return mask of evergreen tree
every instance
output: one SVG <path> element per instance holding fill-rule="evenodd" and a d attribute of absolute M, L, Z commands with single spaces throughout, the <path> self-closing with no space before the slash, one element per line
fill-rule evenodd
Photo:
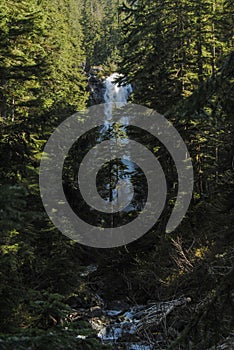
<path fill-rule="evenodd" d="M 161 247 L 153 247 L 150 260 L 138 259 L 138 274 L 143 276 L 157 265 L 152 276 L 158 275 L 162 264 L 166 270 L 167 263 L 158 258 L 159 250 L 167 251 L 167 238 L 175 245 L 177 250 L 177 277 L 168 270 L 164 282 L 168 286 L 174 285 L 175 291 L 185 289 L 193 282 L 196 286 L 189 291 L 194 292 L 194 301 L 205 300 L 214 292 L 214 298 L 202 307 L 199 313 L 192 316 L 186 328 L 171 345 L 168 349 L 187 348 L 191 339 L 198 348 L 208 348 L 230 333 L 231 325 L 229 307 L 234 302 L 229 292 L 230 281 L 233 277 L 233 264 L 229 261 L 233 243 L 231 236 L 233 221 L 233 169 L 233 107 L 233 66 L 231 5 L 229 1 L 218 1 L 200 0 L 195 2 L 187 1 L 131 1 L 124 7 L 125 17 L 123 25 L 122 58 L 120 70 L 134 87 L 134 102 L 151 106 L 171 120 L 179 131 L 187 144 L 193 160 L 195 180 L 194 185 L 194 194 L 188 216 L 177 230 L 169 237 L 165 237 Z M 138 291 L 150 285 L 147 290 L 150 296 L 159 287 L 160 281 L 150 283 L 150 277 L 142 282 L 135 280 Z M 214 272 L 212 265 L 224 266 L 225 273 Z M 198 247 L 193 251 L 182 246 L 190 247 L 191 243 Z M 162 236 L 162 231 L 155 228 L 154 233 Z M 175 242 L 176 235 L 181 237 L 180 241 Z M 207 249 L 210 254 L 202 254 Z M 205 273 L 201 277 L 200 269 Z M 153 245 L 148 241 L 148 247 Z M 203 265 L 208 265 L 208 271 Z M 203 286 L 198 285 L 202 282 Z"/>
<path fill-rule="evenodd" d="M 224 55 L 231 51 L 230 39 L 221 37 L 225 30 L 225 23 L 220 14 L 225 12 L 222 1 L 215 3 L 211 0 L 202 0 L 198 2 L 182 1 L 156 1 L 148 2 L 144 0 L 140 0 L 123 8 L 126 18 L 123 23 L 122 60 L 120 70 L 135 87 L 134 100 L 151 106 L 163 113 L 176 104 L 182 99 L 188 96 L 205 80 L 222 64 Z"/>
<path fill-rule="evenodd" d="M 50 72 L 43 85 L 43 93 L 45 97 L 45 106 L 51 107 L 58 104 L 62 108 L 70 106 L 71 111 L 82 109 L 84 107 L 87 96 L 85 92 L 86 83 L 86 79 L 83 68 L 85 59 L 82 47 L 82 41 L 83 37 L 82 30 L 80 23 L 80 7 L 79 2 L 72 0 L 64 1 L 54 0 L 50 2 L 46 1 L 42 2 L 45 13 L 47 18 L 46 23 L 47 35 L 45 39 L 45 48 L 49 61 Z"/>
<path fill-rule="evenodd" d="M 1 92 L 0 109 L 2 117 L 9 117 L 13 120 L 21 116 L 26 117 L 29 113 L 30 108 L 37 106 L 40 102 L 40 98 L 41 78 L 45 77 L 46 71 L 46 54 L 43 47 L 44 23 L 44 17 L 40 7 L 36 1 L 32 0 L 28 2 L 24 1 L 15 3 L 9 0 L 3 0 L 2 4 L 3 10 L 1 17 L 1 67 L 0 65 L 1 75 L 0 86 Z"/>
<path fill-rule="evenodd" d="M 1 165 L 0 169 L 1 207 L 2 216 L 0 224 L 1 234 L 0 265 L 1 329 L 10 331 L 12 325 L 19 325 L 20 321 L 28 323 L 26 314 L 30 311 L 27 306 L 28 300 L 32 298 L 31 289 L 39 289 L 36 298 L 40 298 L 40 291 L 46 288 L 51 292 L 63 293 L 67 296 L 75 288 L 79 289 L 79 280 L 77 276 L 79 256 L 75 254 L 76 245 L 64 238 L 52 227 L 44 212 L 40 198 L 38 181 L 39 161 L 48 133 L 52 132 L 55 125 L 75 111 L 84 107 L 87 96 L 85 89 L 86 83 L 82 65 L 84 58 L 81 47 L 82 43 L 82 33 L 79 20 L 80 9 L 74 1 L 61 1 L 44 4 L 33 0 L 17 2 L 4 0 L 0 21 L 0 30 L 1 70 L 0 87 L 1 133 L 0 137 Z M 50 256 L 54 256 L 58 263 L 49 264 Z"/>
<path fill-rule="evenodd" d="M 120 37 L 119 22 L 119 6 L 122 1 L 118 0 L 109 1 L 105 0 L 97 1 L 99 0 L 83 0 L 82 21 L 84 36 L 84 44 L 86 56 L 86 65 L 88 70 L 93 65 L 102 65 L 108 62 L 114 62 L 118 61 L 119 52 L 118 51 L 118 45 Z"/>

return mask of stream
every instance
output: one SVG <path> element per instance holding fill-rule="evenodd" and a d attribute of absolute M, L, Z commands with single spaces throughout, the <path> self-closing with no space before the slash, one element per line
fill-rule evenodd
<path fill-rule="evenodd" d="M 96 296 L 97 301 L 97 305 L 81 312 L 80 317 L 88 321 L 96 332 L 98 337 L 103 343 L 111 345 L 112 349 L 118 350 L 122 349 L 127 350 L 155 350 L 165 348 L 165 335 L 163 329 L 167 316 L 177 308 L 181 306 L 186 306 L 190 299 L 183 296 L 170 301 L 160 302 L 155 302 L 145 305 L 130 305 L 129 303 L 116 300 L 114 304 L 111 305 L 100 299 L 100 296 Z M 121 191 L 124 191 L 124 196 L 130 204 L 123 209 L 127 212 L 138 208 L 131 206 L 131 195 L 132 183 L 131 174 L 138 174 L 139 170 L 131 161 L 131 154 L 126 153 L 115 165 L 115 173 L 110 172 L 106 178 L 102 177 L 102 183 L 106 179 L 110 179 L 106 186 L 107 194 L 104 201 L 113 202 L 120 200 L 121 196 Z M 132 92 L 132 85 L 119 86 L 115 81 L 121 76 L 117 73 L 114 73 L 104 81 L 105 89 L 103 98 L 105 102 L 104 112 L 103 128 L 100 133 L 100 141 L 105 138 L 105 133 L 110 133 L 114 131 L 116 127 L 112 120 L 112 112 L 113 108 L 120 108 L 126 105 L 129 97 Z M 119 119 L 122 122 L 121 137 L 115 136 L 115 142 L 123 143 L 123 147 L 128 144 L 129 140 L 126 130 L 128 123 L 127 116 L 123 120 Z M 86 267 L 81 276 L 85 278 L 97 270 L 97 266 L 91 265 Z M 124 180 L 126 187 L 116 186 L 119 180 Z M 85 339 L 84 335 L 77 338 Z M 113 187 L 114 180 L 116 182 Z"/>
<path fill-rule="evenodd" d="M 96 295 L 96 305 L 90 308 L 79 312 L 79 318 L 83 319 L 88 321 L 97 334 L 97 337 L 101 340 L 103 344 L 109 344 L 113 350 L 159 350 L 166 349 L 167 339 L 169 333 L 174 336 L 178 333 L 176 330 L 166 324 L 167 318 L 171 313 L 175 315 L 178 310 L 182 307 L 186 307 L 191 300 L 189 297 L 182 296 L 172 300 L 160 302 L 156 301 L 152 301 L 145 305 L 131 305 L 129 302 L 121 300 L 115 300 L 111 302 L 106 302 L 98 295 Z M 87 277 L 97 270 L 98 267 L 94 265 L 89 265 L 82 274 L 83 277 Z M 85 339 L 85 337 L 81 335 L 76 338 Z"/>
<path fill-rule="evenodd" d="M 166 319 L 169 314 L 179 307 L 185 307 L 192 300 L 189 298 L 181 297 L 170 301 L 150 303 L 152 305 L 132 305 L 127 309 L 121 307 L 121 301 L 120 303 L 120 308 L 110 309 L 98 306 L 90 308 L 90 310 L 83 311 L 81 318 L 88 320 L 93 329 L 97 332 L 97 336 L 102 342 L 102 343 L 111 345 L 113 350 L 159 350 L 166 349 L 166 334 L 162 330 L 166 323 Z M 78 338 L 85 339 L 85 336 L 78 335 Z"/>

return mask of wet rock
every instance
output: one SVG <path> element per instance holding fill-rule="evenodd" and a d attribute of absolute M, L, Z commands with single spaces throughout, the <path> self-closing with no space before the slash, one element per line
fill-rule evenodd
<path fill-rule="evenodd" d="M 87 311 L 86 309 L 79 309 L 79 310 L 68 315 L 65 319 L 65 321 L 72 322 L 76 321 L 82 319 L 80 320 L 85 320 L 87 319 L 85 315 L 86 315 Z"/>
<path fill-rule="evenodd" d="M 87 89 L 90 93 L 88 103 L 89 107 L 90 106 L 102 103 L 104 103 L 104 96 L 105 90 L 104 77 L 102 77 L 101 72 L 102 71 L 101 67 L 95 66 L 96 67 L 91 67 L 90 71 L 88 73 L 88 85 Z"/>
<path fill-rule="evenodd" d="M 96 317 L 101 317 L 103 314 L 102 308 L 99 306 L 93 306 L 95 307 L 91 307 L 89 312 L 88 312 L 87 316 L 91 318 Z"/>

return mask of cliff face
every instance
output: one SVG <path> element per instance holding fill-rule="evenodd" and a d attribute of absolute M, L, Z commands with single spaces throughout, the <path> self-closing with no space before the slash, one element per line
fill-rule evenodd
<path fill-rule="evenodd" d="M 90 71 L 88 73 L 88 86 L 87 88 L 89 92 L 90 93 L 88 102 L 88 106 L 96 105 L 97 104 L 104 103 L 105 84 L 104 83 L 105 78 L 102 73 L 102 68 L 98 66 L 97 67 L 95 66 L 96 67 L 91 67 Z"/>

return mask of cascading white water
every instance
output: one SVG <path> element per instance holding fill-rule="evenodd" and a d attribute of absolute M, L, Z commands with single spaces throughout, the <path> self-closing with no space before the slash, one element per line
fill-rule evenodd
<path fill-rule="evenodd" d="M 128 99 L 133 90 L 132 89 L 132 85 L 128 84 L 124 86 L 116 84 L 116 80 L 121 77 L 123 76 L 118 73 L 113 73 L 112 75 L 108 77 L 105 81 L 105 88 L 106 88 L 104 96 L 104 100 L 106 104 L 105 107 L 105 114 L 106 120 L 110 120 L 111 118 L 112 112 L 112 108 L 116 107 L 120 108 L 127 104 Z"/>
<path fill-rule="evenodd" d="M 124 76 L 118 73 L 114 73 L 105 80 L 105 91 L 104 98 L 105 104 L 104 109 L 105 113 L 104 122 L 106 128 L 109 129 L 113 127 L 111 122 L 112 116 L 112 112 L 113 108 L 120 108 L 126 105 L 129 97 L 132 92 L 132 85 L 128 84 L 124 86 L 117 84 L 116 80 Z M 126 176 L 124 181 L 120 181 L 116 189 L 112 191 L 112 198 L 113 202 L 117 202 L 119 197 L 120 198 L 124 196 L 127 202 L 130 203 L 132 199 L 133 190 L 132 185 L 130 179 Z M 126 153 L 122 160 L 122 161 L 130 172 L 132 170 L 128 163 L 129 163 L 130 159 L 130 154 Z M 123 134 L 121 138 L 116 139 L 117 143 L 125 145 L 128 144 L 128 137 L 123 137 Z M 120 120 L 122 124 L 126 127 L 129 123 L 128 118 L 123 116 Z"/>

